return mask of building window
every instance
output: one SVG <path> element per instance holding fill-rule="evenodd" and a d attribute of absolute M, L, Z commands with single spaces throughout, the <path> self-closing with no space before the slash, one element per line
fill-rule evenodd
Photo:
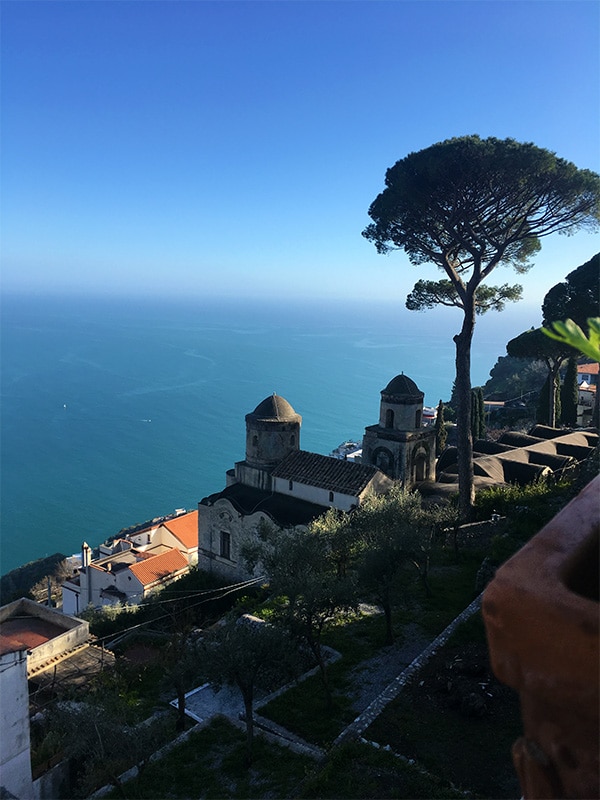
<path fill-rule="evenodd" d="M 252 439 L 252 446 L 256 448 L 258 445 L 258 436 L 254 435 Z"/>
<path fill-rule="evenodd" d="M 416 410 L 415 419 L 415 428 L 420 428 L 421 426 L 421 417 L 422 413 L 420 408 Z"/>
<path fill-rule="evenodd" d="M 386 423 L 385 427 L 389 429 L 393 429 L 394 425 L 394 411 L 391 409 L 387 409 L 386 414 Z"/>
<path fill-rule="evenodd" d="M 333 491 L 330 491 L 329 494 L 329 502 L 333 502 L 334 500 L 334 495 Z"/>
<path fill-rule="evenodd" d="M 293 433 L 290 437 L 290 444 L 291 446 L 295 446 L 295 436 Z"/>
<path fill-rule="evenodd" d="M 289 480 L 289 484 L 288 485 L 289 491 L 293 491 L 293 481 L 291 480 Z"/>
<path fill-rule="evenodd" d="M 231 536 L 229 532 L 221 531 L 220 536 L 220 556 L 228 560 L 231 560 Z"/>

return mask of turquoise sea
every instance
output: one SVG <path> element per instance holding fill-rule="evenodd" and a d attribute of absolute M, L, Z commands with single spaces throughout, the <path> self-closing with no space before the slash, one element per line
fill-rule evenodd
<path fill-rule="evenodd" d="M 397 373 L 406 372 L 424 392 L 427 406 L 449 397 L 454 376 L 454 334 L 460 326 L 460 313 L 440 309 L 420 315 L 406 311 L 401 304 L 372 305 L 215 300 L 4 296 L 2 302 L 1 508 L 0 571 L 4 573 L 24 563 L 56 552 L 77 553 L 84 539 L 94 546 L 121 528 L 184 507 L 192 510 L 201 498 L 224 487 L 224 472 L 245 456 L 245 415 L 273 391 L 285 397 L 303 418 L 301 447 L 326 454 L 347 438 L 361 437 L 365 426 L 378 421 L 380 392 Z M 476 331 L 472 370 L 473 384 L 484 383 L 499 355 L 505 355 L 505 341 L 533 323 L 497 315 L 481 320 Z"/>

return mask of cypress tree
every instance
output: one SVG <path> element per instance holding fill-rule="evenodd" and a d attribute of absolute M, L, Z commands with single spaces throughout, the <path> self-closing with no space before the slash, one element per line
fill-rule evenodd
<path fill-rule="evenodd" d="M 560 421 L 567 426 L 575 426 L 577 422 L 578 388 L 577 379 L 577 363 L 575 357 L 571 357 L 568 361 L 565 375 L 561 390 L 561 406 Z"/>
<path fill-rule="evenodd" d="M 483 391 L 483 387 L 478 387 L 477 397 L 478 399 L 479 428 L 479 439 L 485 439 L 486 435 L 485 412 L 485 407 Z"/>
<path fill-rule="evenodd" d="M 482 439 L 485 434 L 485 416 L 483 395 L 483 391 L 482 387 L 476 387 L 471 390 L 471 427 L 473 440 Z"/>
<path fill-rule="evenodd" d="M 550 419 L 549 396 L 549 388 L 552 378 L 549 373 L 538 397 L 538 403 L 536 411 L 536 419 L 538 423 L 546 425 L 553 425 Z M 561 411 L 560 394 L 560 378 L 558 374 L 554 377 L 555 418 L 559 420 Z"/>
<path fill-rule="evenodd" d="M 436 455 L 438 456 L 442 453 L 446 446 L 447 438 L 447 431 L 445 426 L 444 413 L 444 406 L 442 400 L 440 399 L 437 409 L 436 423 L 435 427 L 436 431 Z"/>

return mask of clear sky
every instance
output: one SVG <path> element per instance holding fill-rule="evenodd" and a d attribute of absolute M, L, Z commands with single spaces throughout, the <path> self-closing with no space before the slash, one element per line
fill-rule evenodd
<path fill-rule="evenodd" d="M 531 141 L 582 167 L 599 171 L 599 4 L 594 0 L 473 0 L 293 0 L 141 1 L 2 1 L 2 277 L 5 290 L 77 292 L 271 296 L 404 299 L 418 277 L 440 278 L 435 268 L 413 268 L 401 252 L 381 257 L 362 236 L 370 203 L 382 189 L 385 170 L 408 153 L 453 136 L 472 134 Z M 571 237 L 546 238 L 533 270 L 524 279 L 500 269 L 493 283 L 520 281 L 525 285 L 525 301 L 539 306 L 546 290 L 600 249 L 595 236 L 583 232 Z"/>

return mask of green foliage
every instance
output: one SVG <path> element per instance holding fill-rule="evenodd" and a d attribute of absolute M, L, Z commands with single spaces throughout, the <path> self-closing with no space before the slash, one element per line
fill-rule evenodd
<path fill-rule="evenodd" d="M 122 633 L 135 626 L 148 625 L 167 631 L 172 629 L 173 619 L 183 613 L 190 617 L 190 622 L 200 626 L 230 610 L 238 598 L 238 592 L 226 590 L 227 582 L 222 578 L 192 567 L 186 575 L 152 595 L 147 601 L 139 605 L 124 605 L 104 606 L 99 609 L 88 607 L 79 616 L 89 622 L 91 631 L 96 637 L 107 638 Z M 238 591 L 250 591 L 246 588 Z"/>
<path fill-rule="evenodd" d="M 423 507 L 421 495 L 417 492 L 410 492 L 396 484 L 388 493 L 368 498 L 351 516 L 351 528 L 356 538 L 357 546 L 356 566 L 360 590 L 382 606 L 386 619 L 386 644 L 393 642 L 392 607 L 402 585 L 402 577 L 405 566 L 416 568 L 425 590 L 429 591 L 428 581 L 429 557 L 435 532 L 454 520 L 454 512 L 447 507 Z"/>
<path fill-rule="evenodd" d="M 444 411 L 444 405 L 441 399 L 440 400 L 437 409 L 435 428 L 436 432 L 436 455 L 438 456 L 442 453 L 446 446 L 448 434 L 445 424 Z"/>
<path fill-rule="evenodd" d="M 553 376 L 549 374 L 539 394 L 536 412 L 536 419 L 539 423 L 551 426 L 555 426 L 557 417 L 560 417 L 561 409 L 560 376 L 558 372 Z M 553 386 L 553 401 L 551 404 L 551 386 Z"/>
<path fill-rule="evenodd" d="M 173 736 L 173 721 L 171 717 L 161 717 L 150 722 L 141 720 L 141 704 L 136 693 L 124 686 L 122 677 L 107 678 L 91 692 L 87 694 L 85 703 L 59 703 L 48 717 L 47 735 L 60 741 L 60 747 L 67 757 L 72 758 L 77 768 L 77 790 L 85 797 L 105 783 L 119 784 L 119 775 L 131 766 L 144 761 Z"/>
<path fill-rule="evenodd" d="M 560 420 L 564 425 L 572 427 L 576 425 L 577 421 L 578 392 L 577 375 L 577 362 L 575 358 L 570 358 L 567 364 L 567 368 L 561 388 L 561 409 Z"/>
<path fill-rule="evenodd" d="M 117 604 L 115 605 L 103 606 L 97 609 L 90 605 L 77 615 L 89 623 L 91 633 L 98 638 L 105 638 L 115 635 L 132 627 L 138 623 L 140 618 L 142 609 L 134 605 L 123 605 Z"/>
<path fill-rule="evenodd" d="M 482 387 L 474 387 L 471 391 L 471 427 L 473 440 L 481 439 L 485 438 L 485 408 L 484 404 L 483 391 Z"/>
<path fill-rule="evenodd" d="M 56 553 L 49 556 L 32 561 L 5 574 L 0 579 L 0 602 L 3 606 L 20 598 L 40 599 L 36 591 L 36 587 L 40 588 L 43 596 L 46 590 L 47 577 L 50 577 L 53 587 L 60 585 L 65 578 L 71 573 L 65 554 Z"/>
<path fill-rule="evenodd" d="M 428 308 L 437 305 L 458 305 L 464 312 L 461 330 L 455 337 L 457 373 L 457 439 L 460 519 L 469 519 L 474 495 L 470 409 L 470 352 L 477 311 L 503 307 L 505 301 L 519 298 L 519 288 L 507 286 L 482 288 L 493 269 L 500 265 L 510 266 L 523 273 L 531 266 L 531 257 L 541 248 L 541 238 L 554 232 L 567 233 L 583 228 L 594 229 L 598 227 L 600 200 L 600 177 L 591 171 L 578 169 L 572 164 L 530 143 L 519 143 L 514 140 L 465 136 L 444 141 L 404 157 L 386 172 L 385 188 L 371 204 L 368 214 L 373 221 L 362 233 L 382 254 L 401 247 L 413 264 L 433 263 L 446 274 L 439 282 L 420 281 L 407 299 L 408 308 Z"/>
<path fill-rule="evenodd" d="M 564 281 L 551 288 L 546 294 L 542 304 L 543 324 L 549 326 L 553 321 L 571 319 L 582 328 L 586 326 L 587 319 L 600 316 L 600 254 L 596 254 L 590 260 L 567 275 Z"/>
<path fill-rule="evenodd" d="M 348 613 L 355 607 L 357 602 L 355 588 L 352 578 L 340 573 L 339 551 L 335 548 L 337 524 L 335 515 L 326 515 L 326 519 L 316 523 L 308 531 L 265 531 L 264 540 L 257 545 L 252 555 L 262 563 L 269 578 L 271 596 L 285 598 L 285 603 L 274 607 L 273 620 L 287 628 L 293 637 L 308 647 L 318 665 L 323 687 L 328 704 L 332 702 L 327 672 L 327 667 L 321 644 L 323 630 L 327 621 L 341 614 Z"/>
<path fill-rule="evenodd" d="M 519 787 L 511 757 L 511 746 L 521 732 L 522 726 L 517 695 L 499 684 L 491 677 L 487 663 L 484 628 L 479 622 L 469 621 L 466 630 L 458 631 L 453 640 L 436 653 L 419 673 L 417 680 L 409 683 L 365 732 L 365 737 L 414 760 L 430 773 L 439 776 L 464 790 L 463 796 L 489 798 L 516 797 Z M 465 716 L 464 704 L 479 696 L 486 710 L 482 716 Z"/>
<path fill-rule="evenodd" d="M 438 305 L 453 307 L 464 308 L 464 303 L 454 284 L 449 280 L 430 281 L 424 280 L 419 280 L 407 297 L 406 304 L 407 309 L 418 311 L 433 308 Z M 506 302 L 516 302 L 522 298 L 522 286 L 516 284 L 512 286 L 505 284 L 501 286 L 492 286 L 482 285 L 478 287 L 475 297 L 475 311 L 479 316 L 491 310 L 500 312 L 504 309 Z"/>
<path fill-rule="evenodd" d="M 569 318 L 563 322 L 559 321 L 552 322 L 550 328 L 545 327 L 541 329 L 544 335 L 550 339 L 559 342 L 564 346 L 568 346 L 577 350 L 582 354 L 596 361 L 600 362 L 600 317 L 596 318 L 590 318 L 587 320 L 588 330 L 587 336 L 582 329 Z"/>
<path fill-rule="evenodd" d="M 313 764 L 309 757 L 298 755 L 289 749 L 272 744 L 261 738 L 255 741 L 253 765 L 251 773 L 246 769 L 244 760 L 245 744 L 243 734 L 223 718 L 218 718 L 205 728 L 192 733 L 187 741 L 176 747 L 160 761 L 148 764 L 139 776 L 125 784 L 122 792 L 113 791 L 108 797 L 144 798 L 151 800 L 158 798 L 222 800 L 222 798 L 237 798 L 241 800 L 250 800 L 268 797 L 284 798 L 297 796 L 297 788 Z"/>
<path fill-rule="evenodd" d="M 201 640 L 198 651 L 205 675 L 215 689 L 219 689 L 224 684 L 236 686 L 241 693 L 245 709 L 247 738 L 246 762 L 248 766 L 252 763 L 254 746 L 253 727 L 253 706 L 255 691 L 259 687 L 267 691 L 272 691 L 289 681 L 299 670 L 301 662 L 299 650 L 286 630 L 256 619 L 241 617 L 231 619 Z"/>
<path fill-rule="evenodd" d="M 483 259 L 492 267 L 498 264 L 511 265 L 521 272 L 528 268 L 530 259 L 540 248 L 540 238 L 551 233 L 597 228 L 600 178 L 589 170 L 579 170 L 572 164 L 530 143 L 519 143 L 514 140 L 465 136 L 444 141 L 407 156 L 387 170 L 384 190 L 371 205 L 368 213 L 374 221 L 362 234 L 375 243 L 379 252 L 387 252 L 394 247 L 405 249 L 412 263 L 434 262 L 445 270 L 448 266 L 454 275 L 464 273 Z"/>
<path fill-rule="evenodd" d="M 509 356 L 517 358 L 529 358 L 545 361 L 549 369 L 556 363 L 560 364 L 569 357 L 577 355 L 572 346 L 564 342 L 556 342 L 544 334 L 544 328 L 533 328 L 512 339 L 506 344 L 506 349 Z"/>
<path fill-rule="evenodd" d="M 525 486 L 498 486 L 483 490 L 477 493 L 475 508 L 477 519 L 488 519 L 495 513 L 509 517 L 509 533 L 521 541 L 529 538 L 540 530 L 563 506 L 570 498 L 573 492 L 570 482 L 554 482 L 542 479 Z M 501 542 L 497 542 L 496 546 L 501 548 L 505 545 Z M 511 543 L 506 543 L 509 548 Z"/>
<path fill-rule="evenodd" d="M 300 798 L 337 798 L 341 800 L 359 800 L 387 798 L 393 800 L 424 798 L 431 800 L 451 800 L 451 798 L 464 798 L 464 794 L 453 788 L 446 780 L 424 772 L 418 766 L 399 759 L 393 754 L 359 742 L 350 742 L 336 748 L 330 753 L 324 766 L 304 782 Z"/>
<path fill-rule="evenodd" d="M 502 401 L 513 400 L 533 393 L 538 394 L 547 374 L 547 367 L 542 361 L 528 357 L 522 358 L 507 355 L 499 357 L 490 373 L 490 377 L 483 387 L 485 397 L 490 400 Z"/>
<path fill-rule="evenodd" d="M 201 660 L 203 673 L 216 690 L 225 685 L 236 685 L 244 698 L 253 695 L 255 688 L 259 687 L 266 691 L 272 691 L 292 679 L 295 675 L 301 663 L 296 644 L 285 629 L 264 622 L 232 617 L 221 626 L 204 636 L 198 647 L 198 654 Z"/>

